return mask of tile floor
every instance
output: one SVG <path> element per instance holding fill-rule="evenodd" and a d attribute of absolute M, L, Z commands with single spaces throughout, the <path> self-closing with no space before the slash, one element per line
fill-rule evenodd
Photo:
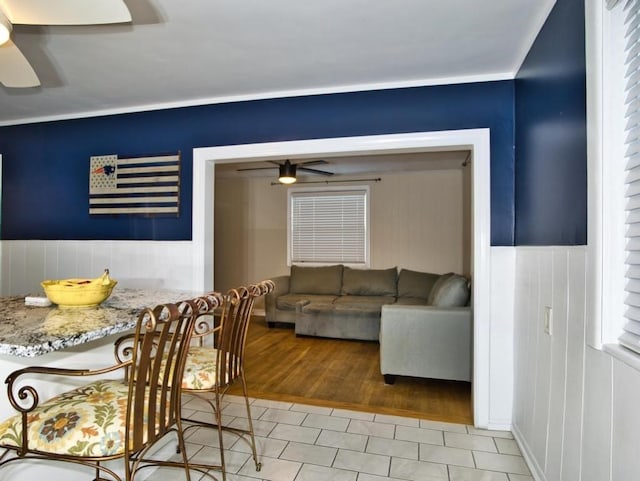
<path fill-rule="evenodd" d="M 495 481 L 534 481 L 510 432 L 478 430 L 471 426 L 297 404 L 254 399 L 252 403 L 252 414 L 262 469 L 257 473 L 251 457 L 250 445 L 227 432 L 224 439 L 228 481 Z M 199 427 L 189 433 L 187 439 L 189 456 L 196 460 L 219 458 L 216 433 Z M 247 421 L 243 397 L 225 396 L 224 424 L 245 427 Z M 184 403 L 183 414 L 194 417 L 210 417 L 204 402 L 194 399 Z M 184 475 L 180 470 L 159 470 L 148 476 L 147 481 L 170 481 L 183 479 Z M 199 481 L 201 475 L 194 473 L 191 480 Z"/>

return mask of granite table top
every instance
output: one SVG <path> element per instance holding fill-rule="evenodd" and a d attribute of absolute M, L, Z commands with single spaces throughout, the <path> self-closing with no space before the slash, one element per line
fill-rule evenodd
<path fill-rule="evenodd" d="M 88 308 L 60 308 L 54 305 L 46 307 L 25 306 L 25 296 L 0 297 L 0 355 L 27 357 L 34 357 L 130 330 L 134 328 L 140 311 L 146 307 L 153 307 L 159 304 L 177 301 L 193 297 L 194 293 L 156 289 L 120 289 L 116 288 L 108 299 L 99 306 Z"/>

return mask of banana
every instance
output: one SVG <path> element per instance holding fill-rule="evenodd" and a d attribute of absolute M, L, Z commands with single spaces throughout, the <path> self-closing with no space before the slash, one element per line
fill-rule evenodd
<path fill-rule="evenodd" d="M 90 284 L 103 285 L 108 285 L 112 282 L 109 276 L 109 269 L 105 269 L 103 274 L 99 277 L 95 278 L 90 281 Z"/>
<path fill-rule="evenodd" d="M 68 279 L 60 283 L 66 287 L 78 287 L 82 286 L 86 287 L 90 285 L 94 286 L 103 285 L 108 285 L 112 282 L 109 276 L 109 269 L 105 269 L 104 273 L 99 277 L 91 279 Z"/>
<path fill-rule="evenodd" d="M 103 285 L 108 285 L 112 282 L 109 276 L 109 269 L 105 269 L 103 275 L 95 280 L 99 280 L 102 284 Z"/>

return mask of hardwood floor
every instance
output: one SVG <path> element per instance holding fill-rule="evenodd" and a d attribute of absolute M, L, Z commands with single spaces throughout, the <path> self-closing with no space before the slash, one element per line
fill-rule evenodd
<path fill-rule="evenodd" d="M 297 337 L 291 327 L 267 328 L 263 318 L 255 317 L 251 323 L 246 347 L 245 372 L 250 396 L 256 397 L 394 415 L 417 417 L 439 421 L 472 424 L 471 384 L 464 382 L 398 377 L 394 385 L 385 385 L 379 369 L 379 346 L 377 342 L 342 340 L 306 337 Z M 236 395 L 242 391 L 237 385 L 230 391 Z"/>

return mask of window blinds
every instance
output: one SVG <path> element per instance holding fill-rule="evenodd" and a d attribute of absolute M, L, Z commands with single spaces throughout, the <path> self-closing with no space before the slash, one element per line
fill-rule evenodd
<path fill-rule="evenodd" d="M 619 0 L 605 0 L 606 6 L 610 11 L 612 9 L 618 4 Z"/>
<path fill-rule="evenodd" d="M 366 190 L 356 190 L 354 191 L 305 192 L 292 192 L 290 200 L 291 215 L 290 222 L 290 248 L 291 262 L 296 263 L 310 262 L 315 263 L 337 263 L 366 264 L 367 239 Z"/>
<path fill-rule="evenodd" d="M 626 170 L 626 269 L 626 295 L 625 302 L 626 306 L 625 315 L 627 322 L 619 339 L 620 344 L 640 354 L 640 2 L 626 2 L 627 12 L 625 22 L 627 27 L 625 38 L 626 47 L 625 72 L 626 88 L 625 92 Z"/>

